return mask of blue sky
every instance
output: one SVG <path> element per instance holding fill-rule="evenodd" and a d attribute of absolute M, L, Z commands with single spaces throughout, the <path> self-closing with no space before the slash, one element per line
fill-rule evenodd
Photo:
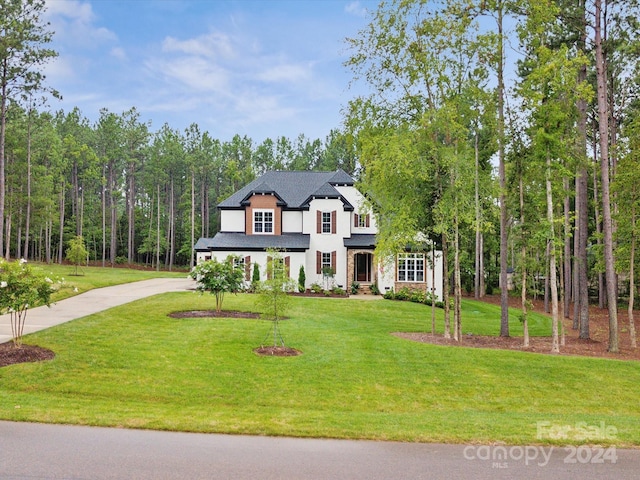
<path fill-rule="evenodd" d="M 136 106 L 144 121 L 151 120 L 153 132 L 165 124 L 182 131 L 193 122 L 219 140 L 229 140 L 234 134 L 247 135 L 257 143 L 285 135 L 293 140 L 301 133 L 312 139 L 325 137 L 331 129 L 341 127 L 341 109 L 360 91 L 349 87 L 352 74 L 343 64 L 348 55 L 345 37 L 353 36 L 367 24 L 367 10 L 375 10 L 378 0 L 125 0 L 47 0 L 47 19 L 55 33 L 52 46 L 60 55 L 46 67 L 47 84 L 64 95 L 62 101 L 50 100 L 50 109 L 69 111 L 77 106 L 90 121 L 97 120 L 101 107 L 117 114 Z"/>

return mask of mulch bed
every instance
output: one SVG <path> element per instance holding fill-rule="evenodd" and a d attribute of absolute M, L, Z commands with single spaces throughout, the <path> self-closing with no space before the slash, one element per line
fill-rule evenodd
<path fill-rule="evenodd" d="M 578 339 L 578 330 L 572 330 L 572 319 L 562 319 L 565 333 L 565 345 L 560 345 L 560 355 L 584 356 L 589 357 L 640 361 L 640 348 L 632 349 L 628 328 L 628 316 L 626 310 L 618 310 L 619 346 L 620 353 L 608 353 L 609 323 L 608 310 L 591 305 L 589 312 L 590 339 Z M 547 354 L 551 354 L 552 337 L 530 337 L 530 346 L 526 348 L 522 346 L 523 341 L 522 337 L 511 337 L 463 335 L 461 342 L 457 342 L 452 339 L 444 339 L 443 335 L 432 335 L 428 333 L 403 333 L 393 333 L 399 337 L 415 341 L 440 345 L 513 350 Z M 532 310 L 538 313 L 547 314 L 544 310 L 544 303 L 541 299 L 532 301 Z M 489 295 L 484 297 L 482 301 L 500 306 L 500 295 Z M 521 308 L 519 297 L 509 297 L 509 307 Z M 573 308 L 569 313 L 573 314 Z M 639 324 L 636 329 L 640 330 Z"/>
<path fill-rule="evenodd" d="M 55 357 L 55 353 L 48 349 L 37 346 L 23 344 L 20 348 L 16 348 L 12 342 L 8 342 L 0 344 L 0 367 L 21 363 L 45 361 L 53 359 Z"/>
<path fill-rule="evenodd" d="M 278 346 L 262 346 L 253 350 L 257 354 L 263 356 L 277 356 L 281 357 L 296 356 L 300 355 L 302 352 L 296 349 L 290 347 Z"/>
<path fill-rule="evenodd" d="M 174 312 L 168 315 L 169 317 L 182 319 L 189 318 L 231 318 L 254 319 L 259 319 L 261 314 L 257 313 L 236 311 L 222 311 L 219 313 L 213 310 L 202 310 L 200 311 L 188 311 Z"/>

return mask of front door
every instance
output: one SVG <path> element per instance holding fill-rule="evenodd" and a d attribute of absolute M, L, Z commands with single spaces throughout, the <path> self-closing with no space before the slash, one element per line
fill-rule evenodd
<path fill-rule="evenodd" d="M 371 281 L 372 259 L 373 255 L 369 253 L 356 253 L 355 256 L 355 262 L 354 260 L 355 268 L 355 281 L 359 282 L 370 283 Z"/>

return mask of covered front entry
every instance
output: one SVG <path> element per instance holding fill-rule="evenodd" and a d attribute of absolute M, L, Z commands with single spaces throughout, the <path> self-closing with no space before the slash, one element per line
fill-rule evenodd
<path fill-rule="evenodd" d="M 373 265 L 373 253 L 355 253 L 354 258 L 354 276 L 353 280 L 359 283 L 372 283 L 373 273 L 372 275 Z"/>

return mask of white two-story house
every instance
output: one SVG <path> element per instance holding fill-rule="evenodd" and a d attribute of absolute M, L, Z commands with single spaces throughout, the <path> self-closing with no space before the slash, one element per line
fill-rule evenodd
<path fill-rule="evenodd" d="M 435 294 L 442 299 L 442 270 L 441 255 L 436 251 L 435 272 L 431 268 L 430 252 L 420 253 L 400 252 L 391 266 L 384 267 L 374 257 L 377 230 L 375 218 L 366 206 L 363 195 L 354 187 L 354 179 L 342 170 L 332 172 L 288 171 L 273 171 L 265 173 L 220 203 L 218 207 L 221 216 L 220 231 L 212 238 L 200 238 L 195 246 L 198 262 L 213 258 L 223 261 L 228 255 L 238 255 L 244 263 L 247 282 L 251 279 L 254 263 L 259 265 L 262 280 L 266 277 L 267 249 L 275 248 L 281 251 L 290 276 L 297 280 L 300 266 L 304 267 L 307 287 L 315 283 L 322 285 L 329 270 L 334 274 L 332 280 L 334 284 L 348 291 L 353 281 L 365 286 L 376 283 L 382 293 L 391 288 L 398 290 L 404 286 L 431 290 L 432 274 L 435 273 Z"/>

